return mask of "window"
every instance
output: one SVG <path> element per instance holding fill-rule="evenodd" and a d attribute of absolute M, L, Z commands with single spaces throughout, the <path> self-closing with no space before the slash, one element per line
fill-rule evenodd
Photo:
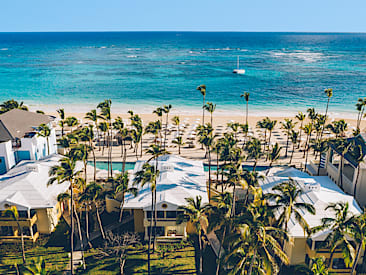
<path fill-rule="evenodd" d="M 146 217 L 147 219 L 151 219 L 151 211 L 146 211 Z"/>
<path fill-rule="evenodd" d="M 177 212 L 175 211 L 166 211 L 166 218 L 171 219 L 175 219 L 177 216 Z"/>
<path fill-rule="evenodd" d="M 163 219 L 164 217 L 164 211 L 157 211 L 157 218 L 159 219 Z"/>
<path fill-rule="evenodd" d="M 344 259 L 342 258 L 337 258 L 333 259 L 333 261 L 332 268 L 337 269 L 346 269 L 346 264 L 345 266 Z"/>

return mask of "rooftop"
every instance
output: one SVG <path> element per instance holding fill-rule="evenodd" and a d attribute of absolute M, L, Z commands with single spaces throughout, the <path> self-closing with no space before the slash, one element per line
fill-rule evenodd
<path fill-rule="evenodd" d="M 169 211 L 170 206 L 174 210 L 179 206 L 187 204 L 185 199 L 191 197 L 195 198 L 197 195 L 201 195 L 203 203 L 208 203 L 208 199 L 205 174 L 202 161 L 189 160 L 175 155 L 166 155 L 158 158 L 158 169 L 160 173 L 157 183 L 156 192 L 157 190 L 157 201 L 158 209 L 161 204 L 166 203 Z M 125 203 L 125 208 L 136 209 L 150 209 L 151 205 L 151 190 L 149 184 L 139 189 L 138 197 L 134 197 L 130 194 L 126 196 Z M 137 171 L 141 170 L 145 161 L 137 161 L 133 173 L 133 176 Z M 149 163 L 154 165 L 154 160 Z"/>
<path fill-rule="evenodd" d="M 69 183 L 58 184 L 57 182 L 51 185 L 47 186 L 49 178 L 48 174 L 50 167 L 57 165 L 62 156 L 54 154 L 41 160 L 35 161 L 28 160 L 20 162 L 17 166 L 10 170 L 5 174 L 0 177 L 0 210 L 5 210 L 7 205 L 15 205 L 20 210 L 36 209 L 53 207 L 57 202 L 57 196 L 68 189 Z"/>
<path fill-rule="evenodd" d="M 51 117 L 47 115 L 26 111 L 18 109 L 13 109 L 0 115 L 0 142 L 3 142 L 17 138 L 22 138 L 26 133 L 34 131 L 36 127 L 42 124 L 47 124 L 52 121 Z"/>
<path fill-rule="evenodd" d="M 349 203 L 349 209 L 352 214 L 359 214 L 363 212 L 353 197 L 344 193 L 339 187 L 326 176 L 311 176 L 294 168 L 278 169 L 280 168 L 272 168 L 268 177 L 260 182 L 264 194 L 265 193 L 273 192 L 272 188 L 276 185 L 289 180 L 289 178 L 293 179 L 298 186 L 304 190 L 304 192 L 300 197 L 301 202 L 309 203 L 314 206 L 317 214 L 313 215 L 307 212 L 302 212 L 303 216 L 311 228 L 321 224 L 321 219 L 327 217 L 334 217 L 334 213 L 330 210 L 324 210 L 330 203 L 347 202 Z M 292 216 L 289 222 L 289 232 L 292 237 L 304 237 L 304 231 L 300 225 Z M 316 234 L 319 236 L 322 234 Z"/>

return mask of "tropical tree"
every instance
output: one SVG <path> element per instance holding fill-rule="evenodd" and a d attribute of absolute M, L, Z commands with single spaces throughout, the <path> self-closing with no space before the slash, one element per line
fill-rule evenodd
<path fill-rule="evenodd" d="M 327 98 L 327 103 L 326 107 L 325 116 L 324 115 L 325 119 L 324 122 L 320 136 L 320 140 L 322 137 L 322 136 L 324 129 L 325 124 L 327 117 L 329 105 L 330 100 L 333 95 L 333 89 L 329 88 L 327 89 L 325 89 L 324 92 L 326 95 L 328 99 Z"/>
<path fill-rule="evenodd" d="M 103 133 L 103 137 L 102 152 L 102 157 L 104 154 L 104 149 L 107 144 L 108 147 L 108 141 L 106 141 L 106 139 L 109 140 L 109 137 L 106 138 L 106 135 L 109 135 L 109 124 L 107 122 L 103 121 L 99 123 L 97 128 Z M 108 163 L 108 171 L 109 169 L 109 161 Z"/>
<path fill-rule="evenodd" d="M 213 113 L 216 109 L 216 104 L 213 104 L 212 102 L 208 102 L 204 105 L 204 109 L 208 111 L 210 114 L 210 120 L 212 126 L 213 124 Z"/>
<path fill-rule="evenodd" d="M 273 193 L 269 193 L 264 195 L 264 196 L 269 202 L 274 211 L 278 211 L 279 215 L 277 219 L 278 226 L 282 227 L 287 233 L 288 229 L 288 224 L 292 215 L 297 222 L 298 222 L 305 232 L 309 232 L 309 226 L 307 222 L 303 217 L 304 213 L 309 213 L 313 215 L 315 214 L 315 209 L 313 205 L 309 203 L 299 201 L 300 196 L 304 194 L 304 190 L 299 187 L 295 184 L 294 180 L 290 178 L 289 180 L 281 183 L 277 185 L 272 188 Z M 273 203 L 272 205 L 271 200 Z"/>
<path fill-rule="evenodd" d="M 180 136 L 180 127 L 179 129 L 180 125 L 180 120 L 179 116 L 174 116 L 172 119 L 173 124 L 176 126 L 177 126 L 177 137 Z"/>
<path fill-rule="evenodd" d="M 23 110 L 28 111 L 28 107 L 21 102 L 20 103 L 14 100 L 15 99 L 10 99 L 12 100 L 5 101 L 1 104 L 0 105 L 0 114 L 4 113 L 13 109 L 19 109 Z"/>
<path fill-rule="evenodd" d="M 354 185 L 353 196 L 356 198 L 357 187 L 359 179 L 359 176 L 361 168 L 360 165 L 364 160 L 365 155 L 363 153 L 362 147 L 361 145 L 357 145 L 354 143 L 352 154 L 357 163 L 357 172 L 355 181 Z"/>
<path fill-rule="evenodd" d="M 204 119 L 205 117 L 204 113 L 205 109 L 204 107 L 205 105 L 206 89 L 206 85 L 202 85 L 204 84 L 201 85 L 196 88 L 197 91 L 198 89 L 203 97 L 203 101 L 202 108 L 203 112 L 202 117 L 202 125 L 206 124 L 205 123 Z"/>
<path fill-rule="evenodd" d="M 348 267 L 351 266 L 355 258 L 356 254 L 355 250 L 350 240 L 349 240 L 352 235 L 352 230 L 355 222 L 355 218 L 350 211 L 348 202 L 341 202 L 337 203 L 331 203 L 324 209 L 327 211 L 331 211 L 334 215 L 327 217 L 322 218 L 322 224 L 312 229 L 313 232 L 322 231 L 327 230 L 328 234 L 325 240 L 325 242 L 330 249 L 331 255 L 330 253 L 329 265 L 331 269 L 333 263 L 333 259 L 336 249 L 340 249 L 346 266 Z"/>
<path fill-rule="evenodd" d="M 314 140 L 312 145 L 311 146 L 318 155 L 319 152 L 320 157 L 319 159 L 317 175 L 321 174 L 320 173 L 321 161 L 321 155 L 327 151 L 328 149 L 328 142 L 325 140 Z"/>
<path fill-rule="evenodd" d="M 72 134 L 72 127 L 77 126 L 79 123 L 77 118 L 72 116 L 73 117 L 67 117 L 65 120 L 66 125 L 69 127 L 70 127 L 70 131 Z"/>
<path fill-rule="evenodd" d="M 298 148 L 300 148 L 301 143 L 302 139 L 301 139 L 303 127 L 304 119 L 305 121 L 306 115 L 304 113 L 300 112 L 299 111 L 297 115 L 296 116 L 296 120 L 297 118 L 300 122 L 299 133 L 299 139 Z"/>
<path fill-rule="evenodd" d="M 267 171 L 267 176 L 269 172 L 271 167 L 272 167 L 273 163 L 277 161 L 280 157 L 280 153 L 282 149 L 282 148 L 277 142 L 276 144 L 272 146 L 271 151 L 269 151 L 268 156 L 268 160 L 270 161 L 268 170 Z"/>
<path fill-rule="evenodd" d="M 60 118 L 59 124 L 61 128 L 61 135 L 63 138 L 64 134 L 64 124 L 65 116 L 65 112 L 63 108 L 59 108 L 61 109 L 57 109 L 57 113 L 59 114 Z"/>
<path fill-rule="evenodd" d="M 178 215 L 177 219 L 177 223 L 180 224 L 184 222 L 188 222 L 193 225 L 195 229 L 198 236 L 199 250 L 199 274 L 203 274 L 203 257 L 202 253 L 203 247 L 202 240 L 203 228 L 208 226 L 208 220 L 206 214 L 207 209 L 207 205 L 202 204 L 202 196 L 196 196 L 196 198 L 186 198 L 187 204 L 186 206 L 181 206 L 177 209 L 183 210 L 183 213 Z"/>
<path fill-rule="evenodd" d="M 32 259 L 30 263 L 24 266 L 24 270 L 25 269 L 22 273 L 22 274 L 27 275 L 47 275 L 52 273 L 46 269 L 46 263 L 43 257 L 40 257 L 36 259 Z"/>
<path fill-rule="evenodd" d="M 51 135 L 51 129 L 46 124 L 42 124 L 38 127 L 38 131 L 37 136 L 40 136 L 45 138 L 46 139 L 47 147 L 47 154 L 49 155 L 50 153 L 49 138 Z"/>
<path fill-rule="evenodd" d="M 71 228 L 70 233 L 71 261 L 71 274 L 74 274 L 73 269 L 73 245 L 74 223 L 73 218 L 74 206 L 74 202 L 73 204 L 74 198 L 73 191 L 76 181 L 78 181 L 81 171 L 76 169 L 76 162 L 70 158 L 64 157 L 59 161 L 59 165 L 54 166 L 49 170 L 49 174 L 50 178 L 48 182 L 48 185 L 56 182 L 60 184 L 66 182 L 70 184 L 70 196 L 71 204 L 70 219 L 71 221 L 70 226 Z"/>
<path fill-rule="evenodd" d="M 345 155 L 349 150 L 351 146 L 351 143 L 347 142 L 347 140 L 343 139 L 335 139 L 337 140 L 333 140 L 332 142 L 335 147 L 335 149 L 340 156 L 340 161 L 339 168 L 340 172 L 339 174 L 338 183 L 340 183 L 340 186 L 343 190 L 343 173 L 344 159 Z"/>
<path fill-rule="evenodd" d="M 363 118 L 366 106 L 366 97 L 364 98 L 359 98 L 356 104 L 356 110 L 358 111 L 357 120 L 356 129 L 356 133 L 357 135 L 360 131 L 360 127 L 362 119 Z"/>
<path fill-rule="evenodd" d="M 283 128 L 287 137 L 286 146 L 285 157 L 289 156 L 288 155 L 288 150 L 289 140 L 291 136 L 291 132 L 294 128 L 296 124 L 296 121 L 295 123 L 291 120 L 293 119 L 285 119 L 282 123 L 281 121 L 282 126 L 282 130 Z"/>
<path fill-rule="evenodd" d="M 246 113 L 245 124 L 248 125 L 248 107 L 249 97 L 250 93 L 248 92 L 244 92 L 244 93 L 239 96 L 243 98 L 244 98 L 244 99 L 246 103 Z"/>
<path fill-rule="evenodd" d="M 333 121 L 332 123 L 327 125 L 326 128 L 330 130 L 331 132 L 335 134 L 335 138 L 342 137 L 344 137 L 346 132 L 348 128 L 348 125 L 343 119 L 338 121 Z"/>
<path fill-rule="evenodd" d="M 178 136 L 171 142 L 174 144 L 178 145 L 178 153 L 180 156 L 181 152 L 181 146 L 185 145 L 184 144 L 182 136 Z"/>
<path fill-rule="evenodd" d="M 150 133 L 154 135 L 154 143 L 157 144 L 158 142 L 158 137 L 161 130 L 162 129 L 160 120 L 156 120 L 158 121 L 152 121 L 147 124 L 145 128 L 145 133 Z"/>
<path fill-rule="evenodd" d="M 254 159 L 253 171 L 255 171 L 257 164 L 258 161 L 263 154 L 261 147 L 260 141 L 258 139 L 254 138 L 252 138 L 252 139 L 248 141 L 245 147 L 245 149 L 247 153 L 247 159 Z"/>
<path fill-rule="evenodd" d="M 290 159 L 289 164 L 291 164 L 293 158 L 294 150 L 295 152 L 295 147 L 298 141 L 298 138 L 299 132 L 292 130 L 291 129 L 291 134 L 290 138 L 293 145 Z"/>
<path fill-rule="evenodd" d="M 312 259 L 311 270 L 313 275 L 328 275 L 332 274 L 329 270 L 325 263 L 325 257 L 317 257 L 319 258 Z"/>
<path fill-rule="evenodd" d="M 83 151 L 82 156 L 83 156 L 81 160 L 83 160 L 84 166 L 84 170 L 86 173 L 86 167 L 87 161 L 89 154 L 87 153 L 91 150 L 93 158 L 94 174 L 94 179 L 92 180 L 96 181 L 96 158 L 95 151 L 93 143 L 94 136 L 93 125 L 89 125 L 89 127 L 83 127 L 78 134 L 79 137 L 81 141 L 82 141 L 88 144 L 83 144 L 84 148 Z M 85 183 L 87 180 L 86 174 L 85 173 Z"/>
<path fill-rule="evenodd" d="M 164 149 L 166 148 L 166 144 L 167 134 L 168 127 L 169 113 L 172 107 L 172 105 L 170 104 L 168 105 L 164 105 L 163 110 L 163 111 L 166 115 L 165 131 L 164 140 Z"/>
<path fill-rule="evenodd" d="M 268 129 L 269 135 L 268 142 L 268 146 L 267 150 L 269 151 L 269 146 L 271 145 L 271 141 L 272 131 L 273 131 L 276 124 L 277 124 L 277 120 L 271 120 L 271 119 L 267 117 L 266 119 L 266 123 L 265 126 L 267 131 Z"/>
<path fill-rule="evenodd" d="M 26 262 L 25 254 L 24 241 L 23 229 L 19 221 L 19 213 L 16 206 L 9 206 L 3 213 L 3 214 L 5 217 L 9 217 L 16 222 L 21 238 L 21 242 L 22 256 L 23 264 L 27 263 Z"/>
<path fill-rule="evenodd" d="M 98 119 L 101 117 L 96 113 L 98 112 L 94 109 L 92 110 L 91 111 L 86 113 L 85 118 L 91 120 L 89 121 L 93 121 L 94 125 L 96 128 L 97 132 L 97 136 L 98 142 L 100 142 L 100 138 L 98 124 Z M 99 145 L 99 147 L 99 152 L 101 149 Z"/>
<path fill-rule="evenodd" d="M 154 214 L 153 216 L 156 197 L 154 196 L 156 189 L 156 182 L 159 175 L 159 170 L 155 169 L 155 167 L 147 162 L 143 165 L 142 169 L 136 172 L 134 180 L 134 184 L 138 184 L 137 185 L 141 184 L 142 187 L 147 184 L 151 185 L 150 186 L 151 192 L 151 208 L 150 217 L 148 214 L 148 218 L 150 218 L 150 228 L 149 232 L 148 249 L 148 273 L 149 275 L 151 270 L 150 255 L 151 243 L 152 239 L 153 227 Z"/>

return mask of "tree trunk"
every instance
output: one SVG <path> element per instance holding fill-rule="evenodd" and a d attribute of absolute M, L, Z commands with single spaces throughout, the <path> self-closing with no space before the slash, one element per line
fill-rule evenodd
<path fill-rule="evenodd" d="M 302 131 L 303 121 L 302 121 L 300 126 L 299 141 L 297 149 L 298 148 L 299 150 L 301 143 L 301 137 Z"/>
<path fill-rule="evenodd" d="M 248 272 L 248 275 L 251 275 L 252 273 L 254 262 L 256 258 L 256 256 L 257 250 L 255 250 L 251 260 Z"/>
<path fill-rule="evenodd" d="M 246 103 L 246 125 L 248 125 L 248 100 Z"/>
<path fill-rule="evenodd" d="M 100 229 L 103 239 L 105 239 L 105 234 L 103 228 L 102 222 L 99 214 L 99 209 L 97 204 L 95 204 L 96 209 L 97 213 L 97 218 L 99 225 Z"/>
<path fill-rule="evenodd" d="M 350 275 L 351 275 L 355 274 L 356 268 L 361 255 L 362 247 L 362 241 L 359 245 L 358 243 L 358 246 L 355 260 L 352 266 L 352 271 L 351 269 Z"/>
<path fill-rule="evenodd" d="M 80 243 L 80 247 L 82 255 L 82 261 L 84 269 L 85 269 L 84 252 L 84 246 L 83 239 L 82 235 L 80 222 L 78 214 L 76 210 L 76 206 L 74 204 L 74 212 L 77 222 L 79 237 Z"/>
<path fill-rule="evenodd" d="M 124 195 L 123 193 L 122 200 L 120 206 L 120 213 L 119 222 L 123 221 L 122 220 L 123 213 L 124 201 Z"/>
<path fill-rule="evenodd" d="M 289 164 L 291 164 L 292 161 L 295 148 L 295 143 L 293 143 L 293 147 L 292 150 Z"/>
<path fill-rule="evenodd" d="M 17 219 L 18 230 L 19 229 L 21 236 L 21 241 L 22 253 L 22 257 L 23 263 L 25 266 L 26 262 L 25 253 L 24 240 L 23 231 Z"/>
<path fill-rule="evenodd" d="M 123 141 L 124 152 L 122 166 L 122 174 L 124 174 L 125 170 L 126 159 L 127 155 L 127 151 L 125 141 Z"/>
<path fill-rule="evenodd" d="M 93 161 L 94 167 L 94 171 L 93 176 L 94 174 L 93 179 L 95 183 L 96 181 L 96 158 L 94 149 L 92 146 Z"/>
<path fill-rule="evenodd" d="M 286 146 L 285 157 L 289 156 L 288 155 L 288 150 L 289 136 L 289 132 L 287 132 L 287 137 Z"/>
<path fill-rule="evenodd" d="M 154 236 L 153 249 L 153 253 L 155 253 L 156 243 L 157 231 L 156 233 L 157 228 L 156 223 L 157 225 L 157 206 L 156 201 L 157 199 L 156 188 L 155 186 L 154 195 Z M 156 182 L 155 185 L 156 187 Z"/>
<path fill-rule="evenodd" d="M 71 257 L 70 256 L 71 263 L 71 275 L 75 274 L 74 273 L 73 262 L 73 238 L 74 232 L 73 215 L 73 185 L 72 182 L 70 187 L 71 191 L 71 195 L 70 198 L 71 200 L 70 221 L 71 219 L 70 224 L 71 227 L 70 232 L 70 239 Z"/>
<path fill-rule="evenodd" d="M 49 142 L 49 137 L 48 136 L 46 137 L 47 147 L 48 155 L 50 155 L 50 151 Z"/>
<path fill-rule="evenodd" d="M 151 195 L 152 197 L 151 209 L 150 222 L 150 228 L 148 244 L 148 274 L 150 275 L 151 273 L 150 253 L 151 243 L 152 236 L 153 224 L 153 213 L 154 207 L 153 209 L 154 203 L 154 198 L 153 191 Z"/>
<path fill-rule="evenodd" d="M 209 203 L 211 199 L 211 154 L 209 148 L 208 149 L 208 158 L 209 174 L 209 193 L 208 191 Z"/>
<path fill-rule="evenodd" d="M 221 260 L 220 258 L 221 250 L 223 246 L 226 233 L 226 225 L 224 225 L 224 229 L 223 233 L 222 238 L 219 249 L 218 254 L 217 262 L 216 275 L 219 275 L 220 265 Z"/>
<path fill-rule="evenodd" d="M 354 187 L 354 193 L 353 195 L 356 200 L 358 199 L 356 199 L 357 185 L 358 181 L 360 172 L 361 167 L 360 169 L 360 164 L 359 162 L 357 169 L 357 173 L 355 182 Z"/>
<path fill-rule="evenodd" d="M 200 229 L 198 233 L 199 249 L 199 273 L 202 274 L 203 272 L 203 264 L 202 249 L 202 244 L 201 231 Z"/>

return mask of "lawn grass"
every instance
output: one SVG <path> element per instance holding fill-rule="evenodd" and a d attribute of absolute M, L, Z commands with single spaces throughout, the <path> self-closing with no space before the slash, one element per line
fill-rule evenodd
<path fill-rule="evenodd" d="M 163 257 L 162 253 L 156 253 L 151 255 L 151 266 L 152 274 L 196 274 L 195 261 L 195 252 L 193 246 L 188 246 L 168 252 Z M 79 274 L 101 274 L 105 275 L 114 274 L 118 274 L 119 270 L 119 264 L 113 257 L 101 259 L 96 255 L 96 250 L 86 253 L 86 263 L 87 269 Z M 147 246 L 140 246 L 129 250 L 125 267 L 125 274 L 147 274 L 148 265 L 147 264 Z"/>

